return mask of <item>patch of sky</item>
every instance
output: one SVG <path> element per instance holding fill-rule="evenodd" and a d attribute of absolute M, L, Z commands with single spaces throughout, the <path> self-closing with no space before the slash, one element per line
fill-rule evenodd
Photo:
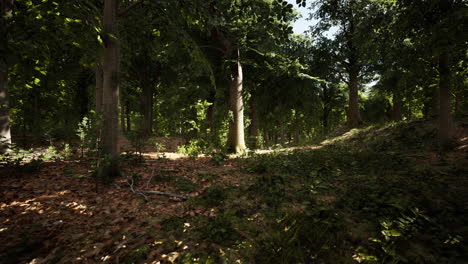
<path fill-rule="evenodd" d="M 313 26 L 317 24 L 319 20 L 313 18 L 309 19 L 310 17 L 310 13 L 314 11 L 310 9 L 310 3 L 305 7 L 300 6 L 296 4 L 296 0 L 286 0 L 288 3 L 292 4 L 294 8 L 300 15 L 300 17 L 294 22 L 293 27 L 294 34 L 305 34 L 305 32 L 309 30 L 311 26 Z M 327 38 L 332 39 L 334 38 L 334 36 L 338 29 L 337 27 L 332 27 L 331 29 L 324 34 Z"/>

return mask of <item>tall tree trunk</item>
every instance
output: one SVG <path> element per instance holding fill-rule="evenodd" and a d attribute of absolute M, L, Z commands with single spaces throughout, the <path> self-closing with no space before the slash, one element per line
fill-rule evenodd
<path fill-rule="evenodd" d="M 440 109 L 440 99 L 439 88 L 437 85 L 433 85 L 432 88 L 432 100 L 431 104 L 432 104 L 430 109 L 429 116 L 430 118 L 436 120 L 438 117 Z"/>
<path fill-rule="evenodd" d="M 125 119 L 126 115 L 125 109 L 125 105 L 122 101 L 120 107 L 120 123 L 121 131 L 125 134 L 127 131 Z"/>
<path fill-rule="evenodd" d="M 448 52 L 444 51 L 439 57 L 439 113 L 438 117 L 439 123 L 439 145 L 441 150 L 445 150 L 450 147 L 451 139 L 451 100 L 450 89 L 451 79 L 450 64 L 449 60 L 450 60 Z"/>
<path fill-rule="evenodd" d="M 10 121 L 9 110 L 8 83 L 8 71 L 5 64 L 0 64 L 0 155 L 10 151 L 11 140 Z"/>
<path fill-rule="evenodd" d="M 328 89 L 326 84 L 322 84 L 323 94 L 322 100 L 323 104 L 322 124 L 323 129 L 323 133 L 324 135 L 328 133 L 329 122 L 328 122 L 330 111 L 331 113 L 331 98 L 329 89 Z"/>
<path fill-rule="evenodd" d="M 151 84 L 152 83 L 145 80 L 142 89 L 142 95 L 140 96 L 141 108 L 141 113 L 143 118 L 142 122 L 143 121 L 141 129 L 142 129 L 142 134 L 146 136 L 150 136 L 152 133 L 152 126 L 153 116 L 152 112 L 153 108 L 153 88 Z"/>
<path fill-rule="evenodd" d="M 214 111 L 216 95 L 216 91 L 215 90 L 211 90 L 208 97 L 208 101 L 210 104 L 208 107 L 206 114 L 206 118 L 208 123 L 209 135 L 214 135 Z"/>
<path fill-rule="evenodd" d="M 10 116 L 9 96 L 8 85 L 8 64 L 4 56 L 1 56 L 0 59 L 0 155 L 10 151 L 11 139 Z M 3 49 L 3 52 L 7 52 L 8 43 L 7 34 L 7 28 L 6 30 L 7 23 L 6 19 L 4 15 L 7 11 L 11 10 L 13 6 L 13 1 L 0 1 L 0 45 Z M 5 53 L 0 55 L 6 55 Z"/>
<path fill-rule="evenodd" d="M 103 96 L 103 69 L 101 64 L 96 65 L 95 74 L 96 81 L 95 100 L 95 109 L 96 113 L 101 114 L 102 114 Z"/>
<path fill-rule="evenodd" d="M 118 163 L 119 153 L 118 144 L 119 128 L 118 115 L 119 93 L 118 81 L 119 77 L 119 57 L 118 28 L 117 13 L 119 0 L 104 0 L 104 50 L 103 73 L 103 102 L 102 106 L 103 118 L 103 130 L 101 135 L 102 149 L 105 156 L 109 157 L 109 161 L 102 164 L 101 177 L 106 180 L 119 175 Z"/>
<path fill-rule="evenodd" d="M 251 147 L 252 149 L 256 149 L 258 146 L 258 113 L 257 106 L 258 108 L 257 97 L 254 91 L 252 95 L 250 102 L 250 117 L 251 123 L 249 129 L 249 135 Z"/>
<path fill-rule="evenodd" d="M 360 67 L 353 63 L 349 67 L 348 73 L 349 75 L 349 105 L 347 113 L 347 124 L 350 128 L 354 128 L 359 126 L 362 122 L 360 115 L 359 106 L 358 82 L 359 68 Z"/>
<path fill-rule="evenodd" d="M 130 106 L 128 98 L 125 103 L 125 107 L 126 121 L 126 126 L 127 132 L 130 132 L 131 130 L 131 123 Z"/>
<path fill-rule="evenodd" d="M 392 117 L 393 121 L 401 121 L 402 119 L 402 101 L 400 89 L 398 83 L 398 79 L 397 77 L 393 77 L 390 83 L 393 96 L 393 98 Z"/>
<path fill-rule="evenodd" d="M 285 120 L 283 120 L 280 125 L 280 143 L 282 147 L 284 147 L 286 142 L 286 135 Z"/>
<path fill-rule="evenodd" d="M 232 79 L 230 87 L 230 91 L 229 95 L 230 99 L 230 109 L 233 114 L 233 118 L 230 122 L 229 126 L 228 147 L 229 150 L 236 153 L 240 153 L 244 151 L 246 147 L 244 135 L 244 109 L 242 93 L 243 87 L 243 74 L 241 64 L 239 58 L 239 50 L 237 50 L 238 55 L 237 58 L 237 62 L 234 63 L 232 67 Z"/>

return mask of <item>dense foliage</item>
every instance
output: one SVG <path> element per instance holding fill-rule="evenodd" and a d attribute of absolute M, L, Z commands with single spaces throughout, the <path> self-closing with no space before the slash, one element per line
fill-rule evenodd
<path fill-rule="evenodd" d="M 94 178 L 97 194 L 102 184 L 124 178 L 132 193 L 149 200 L 140 174 L 128 169 L 143 168 L 149 154 L 159 164 L 165 164 L 171 152 L 187 155 L 189 164 L 203 154 L 210 158 L 210 166 L 223 168 L 221 173 L 201 173 L 191 178 L 172 178 L 162 173 L 155 175 L 153 167 L 145 188 L 155 179 L 176 191 L 192 195 L 185 208 L 189 212 L 207 209 L 207 214 L 188 215 L 192 226 L 185 226 L 186 215 L 166 215 L 157 221 L 167 241 L 188 240 L 193 250 L 186 250 L 175 258 L 184 263 L 244 262 L 256 263 L 462 263 L 466 258 L 466 198 L 464 191 L 466 164 L 452 157 L 466 150 L 466 118 L 468 114 L 468 63 L 467 6 L 464 0 L 298 0 L 294 1 L 276 0 L 0 0 L 0 170 L 12 175 L 32 175 L 43 172 L 46 164 L 76 161 L 86 165 L 85 179 Z M 127 263 L 136 263 L 150 255 L 154 245 L 145 245 L 119 255 Z M 296 8 L 307 9 L 311 27 L 303 34 L 293 34 L 293 23 L 301 16 Z M 261 152 L 290 147 L 307 147 L 320 143 L 312 149 L 265 154 Z M 217 178 L 240 172 L 240 182 L 226 184 Z M 1 254 L 13 262 L 28 246 Z M 18 194 L 10 193 L 7 198 L 13 203 Z M 232 164 L 231 153 L 237 154 L 238 163 Z M 175 199 L 190 197 L 163 193 Z M 243 170 L 229 171 L 230 166 Z M 192 172 L 190 164 L 184 172 Z"/>

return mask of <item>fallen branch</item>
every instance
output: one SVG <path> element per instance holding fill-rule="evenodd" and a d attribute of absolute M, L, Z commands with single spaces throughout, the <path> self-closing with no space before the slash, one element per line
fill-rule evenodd
<path fill-rule="evenodd" d="M 171 197 L 178 198 L 182 200 L 187 200 L 188 198 L 187 196 L 175 194 L 164 192 L 156 191 L 152 191 L 136 190 L 138 192 L 145 194 L 156 194 L 158 195 Z"/>
<path fill-rule="evenodd" d="M 183 195 L 174 194 L 165 192 L 155 191 L 148 191 L 136 189 L 135 190 L 133 186 L 134 184 L 133 178 L 128 178 L 127 181 L 128 185 L 129 185 L 132 192 L 143 196 L 147 202 L 150 202 L 148 198 L 145 194 L 155 194 L 163 196 L 171 197 L 180 199 L 186 201 L 184 200 L 188 200 L 188 197 Z"/>

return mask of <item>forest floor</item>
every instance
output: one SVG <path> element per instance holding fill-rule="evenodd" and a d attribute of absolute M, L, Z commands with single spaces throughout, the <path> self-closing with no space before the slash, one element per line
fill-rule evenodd
<path fill-rule="evenodd" d="M 142 162 L 124 161 L 123 176 L 108 185 L 103 185 L 90 176 L 88 159 L 73 159 L 39 163 L 32 166 L 0 167 L 1 182 L 0 191 L 0 263 L 290 263 L 388 263 L 395 261 L 414 263 L 461 263 L 468 258 L 468 127 L 466 123 L 458 125 L 456 148 L 442 155 L 434 149 L 434 126 L 428 123 L 410 122 L 349 131 L 341 136 L 324 141 L 321 145 L 261 152 L 244 157 L 234 157 L 216 162 L 210 157 L 190 158 L 176 154 L 146 153 Z M 139 190 L 165 192 L 187 196 L 187 200 L 147 193 Z"/>

